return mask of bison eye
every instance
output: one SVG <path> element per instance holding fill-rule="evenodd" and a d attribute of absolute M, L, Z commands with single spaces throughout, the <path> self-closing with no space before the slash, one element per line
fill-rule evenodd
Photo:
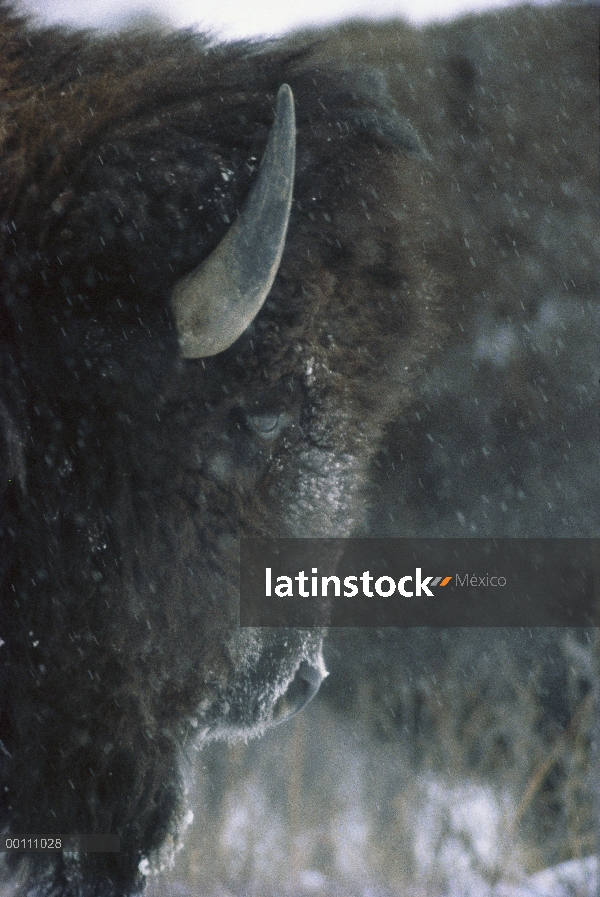
<path fill-rule="evenodd" d="M 285 422 L 285 416 L 272 412 L 264 412 L 247 416 L 247 421 L 251 430 L 263 437 L 268 439 L 276 437 L 281 431 Z"/>

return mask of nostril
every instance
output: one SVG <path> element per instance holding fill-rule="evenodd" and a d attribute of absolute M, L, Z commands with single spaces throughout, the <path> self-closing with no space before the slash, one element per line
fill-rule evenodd
<path fill-rule="evenodd" d="M 300 665 L 286 692 L 276 703 L 273 713 L 273 719 L 279 722 L 290 717 L 304 708 L 316 694 L 324 677 L 320 671 L 304 660 Z"/>
<path fill-rule="evenodd" d="M 298 681 L 305 690 L 305 703 L 308 703 L 316 694 L 321 684 L 323 677 L 320 671 L 303 660 L 296 675 L 294 682 Z"/>

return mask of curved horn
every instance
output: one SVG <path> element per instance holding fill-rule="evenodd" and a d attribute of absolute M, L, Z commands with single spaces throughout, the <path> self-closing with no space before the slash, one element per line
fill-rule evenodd
<path fill-rule="evenodd" d="M 258 176 L 236 221 L 213 252 L 190 274 L 179 280 L 173 291 L 171 301 L 178 332 L 181 353 L 184 358 L 199 358 L 215 355 L 230 347 L 248 327 L 259 312 L 273 284 L 282 256 L 291 207 L 295 160 L 295 120 L 292 90 L 285 84 L 279 88 L 274 122 L 261 163 Z"/>

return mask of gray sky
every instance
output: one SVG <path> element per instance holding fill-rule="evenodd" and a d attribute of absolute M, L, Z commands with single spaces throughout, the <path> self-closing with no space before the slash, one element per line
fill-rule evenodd
<path fill-rule="evenodd" d="M 204 30 L 208 30 L 225 39 L 263 35 L 270 36 L 277 35 L 298 27 L 330 23 L 353 17 L 376 19 L 402 16 L 416 23 L 450 18 L 467 11 L 479 11 L 510 5 L 510 0 L 22 0 L 26 7 L 37 12 L 44 21 L 108 27 L 114 27 L 137 12 L 156 13 L 178 26 L 195 25 Z"/>

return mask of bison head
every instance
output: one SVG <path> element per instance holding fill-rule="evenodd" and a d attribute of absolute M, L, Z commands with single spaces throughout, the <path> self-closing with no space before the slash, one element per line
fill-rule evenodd
<path fill-rule="evenodd" d="M 194 35 L 135 34 L 105 39 L 70 33 L 34 31 L 4 11 L 1 25 L 7 86 L 3 115 L 0 435 L 2 471 L 0 590 L 0 817 L 11 833 L 119 833 L 120 854 L 86 854 L 75 860 L 30 855 L 31 893 L 120 895 L 141 888 L 140 864 L 171 835 L 184 803 L 180 763 L 193 740 L 254 734 L 302 706 L 315 692 L 324 674 L 319 630 L 242 630 L 237 626 L 238 542 L 242 535 L 343 536 L 351 532 L 362 509 L 360 486 L 391 411 L 410 394 L 410 375 L 435 340 L 439 286 L 431 272 L 429 181 L 419 140 L 391 107 L 380 81 L 310 69 L 307 50 L 213 48 Z M 292 203 L 295 129 L 291 88 L 282 87 L 272 125 L 275 91 L 286 80 L 293 85 L 299 110 L 297 175 Z"/>

